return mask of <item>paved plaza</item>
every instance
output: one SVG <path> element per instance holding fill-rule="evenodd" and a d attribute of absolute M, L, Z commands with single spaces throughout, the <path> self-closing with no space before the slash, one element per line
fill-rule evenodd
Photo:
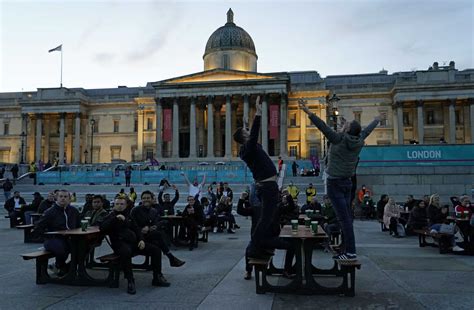
<path fill-rule="evenodd" d="M 419 248 L 417 237 L 396 239 L 380 231 L 380 225 L 375 221 L 355 221 L 358 252 L 362 266 L 356 277 L 356 294 L 355 298 L 335 296 L 303 296 L 272 294 L 259 295 L 255 294 L 255 282 L 243 280 L 244 260 L 244 250 L 249 239 L 250 219 L 237 216 L 237 222 L 241 227 L 234 235 L 223 233 L 210 233 L 209 243 L 200 243 L 198 249 L 189 252 L 186 248 L 174 249 L 174 254 L 187 262 L 182 268 L 170 268 L 166 259 L 163 260 L 163 272 L 172 285 L 167 288 L 158 288 L 150 286 L 152 276 L 150 272 L 136 272 L 137 295 L 126 294 L 126 281 L 121 279 L 120 288 L 84 287 L 74 287 L 51 284 L 35 285 L 35 267 L 33 261 L 22 261 L 20 254 L 37 250 L 42 244 L 24 244 L 22 231 L 10 229 L 8 219 L 3 218 L 6 211 L 2 209 L 0 220 L 0 309 L 128 309 L 132 308 L 165 309 L 332 309 L 472 309 L 474 304 L 474 289 L 472 285 L 474 276 L 474 259 L 468 256 L 440 255 L 437 248 Z M 318 265 L 331 266 L 331 255 L 316 249 L 314 258 Z M 105 254 L 112 251 L 105 243 L 96 254 Z M 282 263 L 282 253 L 277 252 L 276 261 L 277 265 Z M 99 274 L 104 271 L 92 271 Z"/>

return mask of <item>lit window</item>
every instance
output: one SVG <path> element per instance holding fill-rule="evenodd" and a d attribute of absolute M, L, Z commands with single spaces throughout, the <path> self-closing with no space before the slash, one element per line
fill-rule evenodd
<path fill-rule="evenodd" d="M 298 155 L 298 147 L 296 146 L 290 146 L 290 156 L 293 157 L 297 157 Z"/>
<path fill-rule="evenodd" d="M 296 126 L 296 113 L 290 113 L 290 126 Z"/>

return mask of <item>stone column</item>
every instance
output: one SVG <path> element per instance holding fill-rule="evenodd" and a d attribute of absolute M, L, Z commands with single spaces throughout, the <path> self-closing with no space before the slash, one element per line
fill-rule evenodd
<path fill-rule="evenodd" d="M 22 119 L 21 130 L 22 130 L 21 134 L 21 139 L 20 143 L 24 144 L 23 145 L 21 152 L 22 152 L 20 160 L 21 163 L 27 163 L 27 155 L 26 157 L 27 149 L 27 145 L 28 138 L 27 140 L 28 130 L 28 114 L 24 113 L 23 115 L 22 113 Z"/>
<path fill-rule="evenodd" d="M 173 126 L 172 147 L 172 157 L 177 158 L 179 158 L 179 113 L 178 98 L 175 97 L 173 100 Z"/>
<path fill-rule="evenodd" d="M 306 113 L 301 109 L 299 109 L 300 113 L 300 147 L 299 154 L 300 158 L 306 158 L 306 151 L 307 147 L 306 140 L 306 121 L 308 117 Z"/>
<path fill-rule="evenodd" d="M 205 104 L 203 104 L 198 101 L 197 104 L 196 118 L 198 126 L 197 131 L 197 156 L 199 157 L 203 157 L 204 155 L 205 133 L 204 114 Z"/>
<path fill-rule="evenodd" d="M 455 107 L 456 99 L 454 98 L 455 99 L 450 99 L 448 100 L 449 122 L 449 143 L 451 144 L 455 144 L 456 142 L 456 130 Z"/>
<path fill-rule="evenodd" d="M 213 101 L 213 97 L 208 95 L 207 100 L 207 126 L 208 130 L 207 135 L 207 157 L 211 157 L 210 158 L 214 157 L 214 124 Z"/>
<path fill-rule="evenodd" d="M 44 141 L 42 141 L 42 150 L 44 161 L 53 160 L 56 158 L 49 158 L 50 152 L 50 138 L 52 122 L 50 118 L 49 119 L 45 116 L 43 119 L 43 125 L 42 132 L 44 132 Z"/>
<path fill-rule="evenodd" d="M 268 107 L 267 96 L 263 94 L 262 103 L 262 107 L 261 128 L 262 132 L 261 138 L 262 136 L 262 147 L 264 151 L 268 153 Z"/>
<path fill-rule="evenodd" d="M 143 159 L 143 148 L 144 140 L 143 142 L 144 132 L 144 109 L 143 105 L 138 107 L 137 116 L 137 127 L 138 125 L 137 132 L 137 153 L 135 157 L 135 160 L 139 160 L 139 161 Z"/>
<path fill-rule="evenodd" d="M 36 134 L 35 153 L 35 161 L 38 163 L 42 158 L 42 144 L 42 125 L 43 113 L 42 115 L 41 113 L 36 115 Z"/>
<path fill-rule="evenodd" d="M 471 143 L 474 143 L 474 98 L 469 98 L 470 114 L 470 120 L 469 124 L 471 136 Z"/>
<path fill-rule="evenodd" d="M 287 156 L 287 132 L 288 128 L 287 121 L 287 107 L 286 94 L 281 94 L 280 107 L 280 156 L 285 157 Z"/>
<path fill-rule="evenodd" d="M 196 97 L 191 97 L 190 112 L 190 138 L 189 136 L 190 142 L 190 150 L 189 157 L 191 158 L 195 158 L 197 157 L 196 152 L 196 104 Z"/>
<path fill-rule="evenodd" d="M 249 95 L 246 94 L 242 97 L 244 97 L 243 114 L 243 122 L 244 126 L 249 126 Z"/>
<path fill-rule="evenodd" d="M 231 99 L 231 95 L 226 95 L 226 108 L 225 135 L 225 157 L 228 158 L 232 157 L 232 128 L 231 130 L 232 124 L 232 114 Z"/>
<path fill-rule="evenodd" d="M 155 133 L 156 149 L 156 153 L 155 158 L 160 159 L 158 158 L 162 158 L 162 143 L 163 145 L 162 138 L 162 114 L 163 114 L 162 110 L 162 106 L 159 98 L 155 98 L 156 105 L 155 108 L 155 117 L 156 126 Z"/>
<path fill-rule="evenodd" d="M 222 105 L 223 104 L 219 103 L 215 105 L 215 112 L 216 112 L 214 116 L 215 118 L 216 144 L 217 145 L 216 149 L 218 152 L 217 157 L 222 157 L 222 141 L 221 122 L 221 111 Z"/>
<path fill-rule="evenodd" d="M 64 164 L 64 157 L 65 129 L 65 120 L 66 114 L 64 113 L 60 113 L 60 118 L 59 137 L 59 163 L 60 165 Z"/>
<path fill-rule="evenodd" d="M 421 144 L 425 143 L 424 142 L 424 115 L 423 106 L 424 104 L 422 100 L 418 100 L 416 103 L 417 105 L 417 120 L 418 138 L 418 142 Z"/>
<path fill-rule="evenodd" d="M 74 163 L 78 165 L 81 161 L 80 137 L 81 137 L 80 131 L 81 125 L 81 114 L 76 112 L 75 117 L 75 126 L 74 133 L 75 131 L 74 142 Z"/>
<path fill-rule="evenodd" d="M 404 144 L 404 138 L 403 111 L 403 102 L 399 101 L 397 102 L 396 103 L 397 123 L 397 130 L 398 144 Z"/>

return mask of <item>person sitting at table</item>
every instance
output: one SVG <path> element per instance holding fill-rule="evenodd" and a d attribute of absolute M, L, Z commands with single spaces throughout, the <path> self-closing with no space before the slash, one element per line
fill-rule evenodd
<path fill-rule="evenodd" d="M 53 192 L 49 192 L 47 198 L 42 201 L 41 202 L 38 208 L 38 213 L 42 214 L 47 210 L 54 205 L 55 199 L 55 193 Z"/>
<path fill-rule="evenodd" d="M 82 218 L 84 219 L 88 217 L 90 218 L 89 223 L 89 225 L 94 226 L 99 226 L 107 214 L 107 212 L 103 207 L 103 197 L 100 195 L 94 195 L 92 199 L 92 210 L 88 211 Z"/>
<path fill-rule="evenodd" d="M 222 196 L 216 208 L 217 217 L 218 223 L 218 232 L 223 232 L 223 227 L 225 226 L 225 222 L 228 222 L 228 227 L 227 232 L 231 234 L 236 233 L 233 229 L 236 224 L 235 218 L 232 213 L 232 203 L 230 197 Z"/>
<path fill-rule="evenodd" d="M 182 213 L 183 221 L 183 225 L 186 231 L 187 238 L 189 242 L 189 250 L 192 251 L 197 245 L 197 240 L 199 229 L 203 225 L 204 219 L 204 213 L 202 207 L 197 199 L 198 195 L 196 195 L 196 198 L 192 196 L 188 196 L 187 200 L 187 204 L 184 209 Z"/>
<path fill-rule="evenodd" d="M 404 205 L 405 211 L 408 207 L 408 211 L 411 211 L 418 203 L 418 201 L 414 199 L 413 195 L 409 195 L 408 194 L 407 199 Z"/>
<path fill-rule="evenodd" d="M 325 250 L 329 253 L 329 241 L 332 235 L 336 233 L 340 232 L 340 226 L 334 209 L 328 195 L 324 195 L 323 200 L 322 211 L 322 215 L 324 218 L 324 222 L 322 225 L 324 231 L 325 231 L 329 238 L 326 242 L 325 246 Z"/>
<path fill-rule="evenodd" d="M 289 225 L 291 224 L 291 220 L 298 219 L 298 207 L 295 203 L 293 199 L 291 193 L 290 195 L 288 191 L 284 190 L 282 193 L 281 198 L 279 205 L 280 225 L 282 227 L 285 225 Z"/>
<path fill-rule="evenodd" d="M 32 224 L 32 218 L 31 214 L 37 213 L 38 211 L 39 206 L 44 199 L 40 193 L 36 191 L 33 195 L 33 201 L 28 206 L 28 204 L 23 208 L 24 216 L 25 221 L 23 222 L 26 224 Z"/>
<path fill-rule="evenodd" d="M 19 225 L 23 222 L 24 218 L 23 208 L 26 206 L 26 202 L 24 198 L 20 196 L 20 192 L 19 191 L 15 191 L 12 197 L 5 201 L 4 207 L 7 211 L 9 215 L 13 220 L 15 224 L 16 225 L 14 226 Z"/>
<path fill-rule="evenodd" d="M 147 190 L 141 193 L 141 205 L 132 208 L 130 215 L 135 224 L 140 228 L 146 242 L 156 244 L 168 258 L 171 267 L 181 267 L 185 262 L 175 257 L 171 252 L 165 242 L 163 236 L 163 232 L 161 228 L 163 226 L 160 222 L 160 217 L 157 210 L 152 207 L 153 203 L 153 193 Z M 169 286 L 169 284 L 161 273 L 161 269 L 160 272 L 159 283 L 163 286 Z"/>
<path fill-rule="evenodd" d="M 471 219 L 472 214 L 473 210 L 473 205 L 471 204 L 469 196 L 465 195 L 464 195 L 459 198 L 459 203 L 455 208 L 455 214 L 456 218 L 463 219 L 467 219 L 464 221 L 457 221 L 456 223 L 460 230 L 463 237 L 465 241 L 469 240 L 469 236 L 471 229 L 469 219 Z"/>
<path fill-rule="evenodd" d="M 160 188 L 160 191 L 158 195 L 158 209 L 160 216 L 164 216 L 166 210 L 168 211 L 168 215 L 172 215 L 176 214 L 174 208 L 179 199 L 179 192 L 176 186 L 172 184 L 172 187 L 175 191 L 175 196 L 172 201 L 170 198 L 170 194 L 168 193 L 163 194 L 164 190 L 163 188 Z"/>
<path fill-rule="evenodd" d="M 429 225 L 432 226 L 436 224 L 441 224 L 446 223 L 446 218 L 448 215 L 448 208 L 446 207 L 442 207 L 440 203 L 440 198 L 438 194 L 434 194 L 430 197 L 429 204 L 427 210 L 427 214 L 429 222 Z"/>
<path fill-rule="evenodd" d="M 394 199 L 390 197 L 384 209 L 384 213 L 383 217 L 384 225 L 389 228 L 390 235 L 392 235 L 397 238 L 401 237 L 400 236 L 398 230 L 397 231 L 398 224 L 402 224 L 402 225 L 406 224 L 406 221 L 400 216 L 401 214 L 400 206 L 396 204 Z"/>
<path fill-rule="evenodd" d="M 418 202 L 417 200 L 417 205 L 411 210 L 407 224 L 407 229 L 406 230 L 407 234 L 414 234 L 414 230 L 419 229 L 424 229 L 428 227 L 427 209 L 424 200 L 419 200 Z"/>
<path fill-rule="evenodd" d="M 202 198 L 201 199 L 201 205 L 203 209 L 204 215 L 204 221 L 203 226 L 206 227 L 212 227 L 214 232 L 217 232 L 217 216 L 215 212 L 215 208 L 216 206 L 210 203 L 208 198 L 204 197 Z"/>
<path fill-rule="evenodd" d="M 86 194 L 85 197 L 85 202 L 83 206 L 82 205 L 82 210 L 79 212 L 81 212 L 81 216 L 83 216 L 88 212 L 92 210 L 92 200 L 94 195 L 92 194 Z"/>
<path fill-rule="evenodd" d="M 128 280 L 127 293 L 131 294 L 135 294 L 136 290 L 132 267 L 132 258 L 135 254 L 146 255 L 150 255 L 153 274 L 152 286 L 167 286 L 171 285 L 163 278 L 161 271 L 161 261 L 160 248 L 155 244 L 146 240 L 141 228 L 137 226 L 135 222 L 130 215 L 130 205 L 127 198 L 117 197 L 115 200 L 113 210 L 104 219 L 100 226 L 100 231 L 110 236 L 111 246 L 115 254 L 119 255 L 120 266 L 124 273 L 124 277 Z"/>
<path fill-rule="evenodd" d="M 301 208 L 300 212 L 301 214 L 305 214 L 306 210 L 312 210 L 316 213 L 317 212 L 321 212 L 322 208 L 320 203 L 318 201 L 317 197 L 313 197 L 310 203 L 306 204 Z"/>
<path fill-rule="evenodd" d="M 55 204 L 44 213 L 35 224 L 34 233 L 41 234 L 47 231 L 51 232 L 56 231 L 76 229 L 80 226 L 80 215 L 78 210 L 70 205 L 70 193 L 66 190 L 57 190 L 55 198 Z M 45 238 L 44 245 L 45 250 L 53 253 L 56 259 L 55 265 L 51 269 L 58 271 L 57 276 L 63 276 L 67 271 L 66 261 L 70 252 L 70 247 L 67 241 L 63 236 L 52 235 Z"/>

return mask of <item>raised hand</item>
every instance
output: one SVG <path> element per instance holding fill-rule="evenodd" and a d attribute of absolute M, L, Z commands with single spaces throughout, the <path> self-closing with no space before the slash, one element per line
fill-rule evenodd
<path fill-rule="evenodd" d="M 141 250 L 143 250 L 145 247 L 145 243 L 142 239 L 138 244 L 138 248 Z"/>
<path fill-rule="evenodd" d="M 258 96 L 256 100 L 256 115 L 259 115 L 259 117 L 262 113 L 262 108 L 260 102 L 260 96 Z"/>

